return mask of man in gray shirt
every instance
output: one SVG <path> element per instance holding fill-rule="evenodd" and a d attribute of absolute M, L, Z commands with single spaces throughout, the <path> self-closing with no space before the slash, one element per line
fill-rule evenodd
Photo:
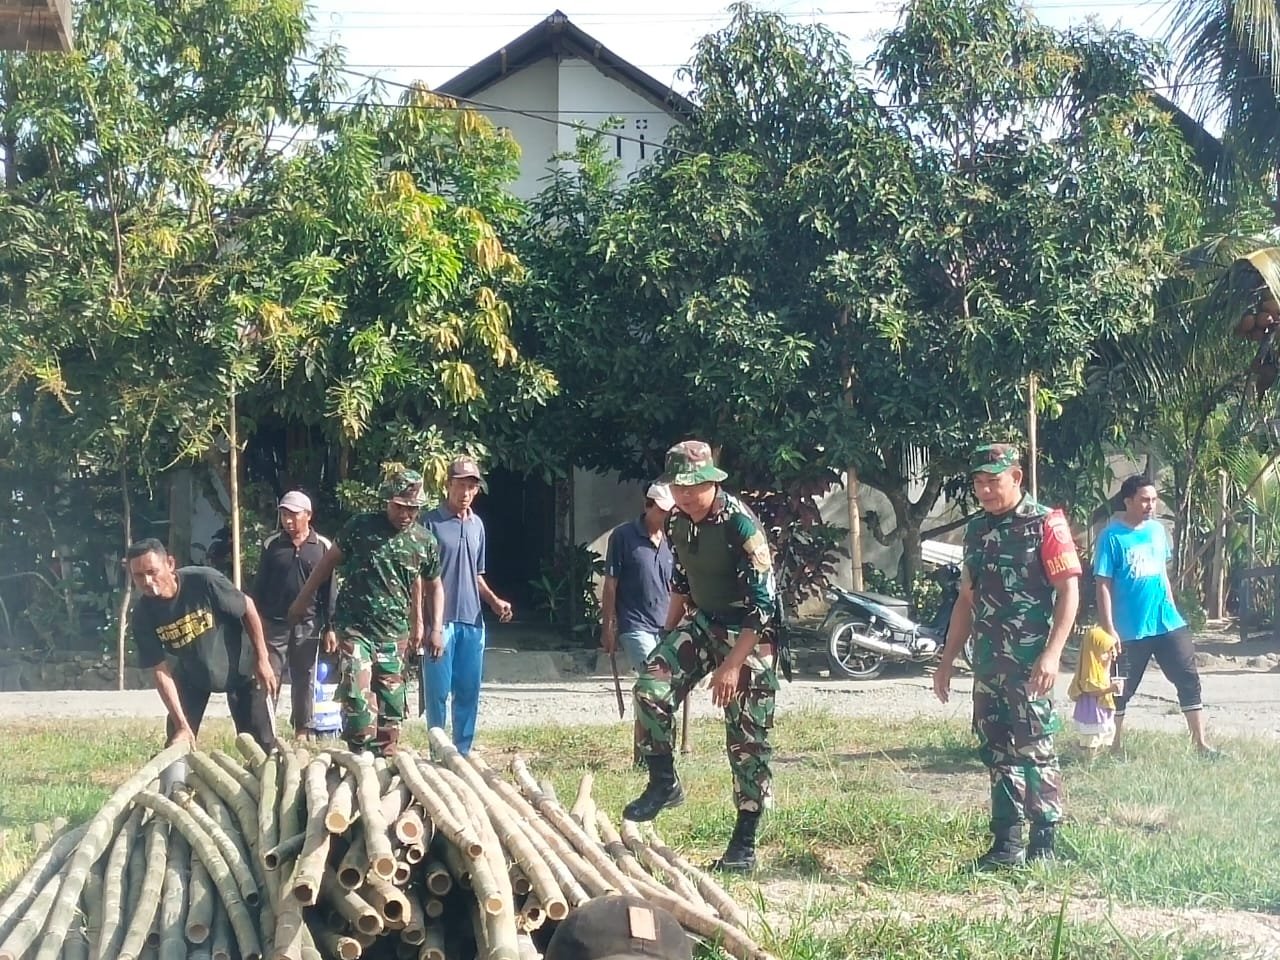
<path fill-rule="evenodd" d="M 485 580 L 485 533 L 483 521 L 472 511 L 472 504 L 482 485 L 482 476 L 476 460 L 460 456 L 449 465 L 445 502 L 425 517 L 422 523 L 435 535 L 440 547 L 445 601 L 443 634 L 438 643 L 429 640 L 422 666 L 428 727 L 445 727 L 448 703 L 452 695 L 452 733 L 455 746 L 465 756 L 470 752 L 475 733 L 483 671 L 485 632 L 481 601 L 488 604 L 502 623 L 512 619 L 512 605 L 494 594 Z"/>

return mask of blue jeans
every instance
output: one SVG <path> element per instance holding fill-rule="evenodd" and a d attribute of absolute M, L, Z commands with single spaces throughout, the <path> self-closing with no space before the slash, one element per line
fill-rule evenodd
<path fill-rule="evenodd" d="M 423 681 L 426 694 L 426 720 L 429 727 L 445 727 L 447 703 L 452 694 L 452 739 L 460 753 L 468 755 L 475 735 L 482 678 L 485 641 L 484 624 L 444 623 L 443 635 L 444 651 L 437 661 L 425 656 L 423 660 Z"/>
<path fill-rule="evenodd" d="M 637 673 L 641 673 L 649 656 L 656 647 L 660 639 L 660 633 L 641 630 L 622 631 L 618 638 L 621 645 L 627 656 L 632 669 Z"/>

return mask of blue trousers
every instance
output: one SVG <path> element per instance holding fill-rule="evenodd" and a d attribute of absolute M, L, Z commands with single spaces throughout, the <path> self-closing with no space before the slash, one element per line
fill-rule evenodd
<path fill-rule="evenodd" d="M 476 625 L 457 622 L 444 623 L 443 635 L 444 651 L 438 660 L 423 659 L 423 681 L 426 694 L 426 721 L 429 727 L 445 727 L 448 701 L 452 694 L 452 739 L 457 748 L 465 757 L 470 751 L 475 735 L 483 670 L 485 632 L 483 623 Z"/>

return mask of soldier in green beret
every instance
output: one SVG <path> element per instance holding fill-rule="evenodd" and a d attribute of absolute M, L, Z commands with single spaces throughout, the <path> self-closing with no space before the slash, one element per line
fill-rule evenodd
<path fill-rule="evenodd" d="M 334 618 L 341 658 L 338 697 L 342 703 L 343 737 L 354 752 L 369 751 L 388 757 L 396 752 L 401 724 L 406 716 L 405 655 L 420 651 L 424 642 L 424 607 L 431 612 L 431 642 L 442 643 L 443 594 L 439 546 L 432 533 L 415 521 L 425 501 L 421 474 L 402 469 L 390 475 L 380 490 L 386 501 L 385 511 L 360 514 L 348 521 L 313 571 L 289 611 L 290 621 L 297 623 L 305 616 L 315 592 L 339 568 L 343 578 Z"/>
<path fill-rule="evenodd" d="M 676 507 L 667 521 L 667 536 L 674 553 L 672 596 L 661 639 L 635 686 L 639 729 L 638 747 L 648 766 L 649 782 L 642 795 L 625 807 L 624 816 L 631 821 L 650 821 L 663 809 L 683 803 L 684 795 L 673 765 L 674 715 L 692 688 L 708 673 L 713 702 L 725 710 L 727 750 L 733 778 L 737 821 L 725 853 L 712 866 L 716 869 L 745 872 L 755 868 L 755 838 L 760 815 L 771 788 L 771 730 L 779 685 L 775 670 L 775 630 L 778 618 L 778 602 L 770 549 L 761 523 L 742 501 L 719 488 L 727 474 L 716 466 L 707 443 L 686 440 L 668 450 L 662 483 L 669 484 Z"/>
<path fill-rule="evenodd" d="M 1008 444 L 991 444 L 977 448 L 970 461 L 972 486 L 983 513 L 969 522 L 965 533 L 962 584 L 933 686 L 940 701 L 948 702 L 954 661 L 971 633 L 974 637 L 973 723 L 991 780 L 991 847 L 976 864 L 984 870 L 1019 865 L 1026 859 L 1054 859 L 1055 826 L 1061 817 L 1061 776 L 1052 736 L 1061 726 L 1051 701 L 1062 653 L 1077 615 L 1081 567 L 1064 513 L 1044 507 L 1022 491 L 1023 473 L 1018 449 Z M 1024 823 L 1031 824 L 1030 847 L 1024 851 Z"/>

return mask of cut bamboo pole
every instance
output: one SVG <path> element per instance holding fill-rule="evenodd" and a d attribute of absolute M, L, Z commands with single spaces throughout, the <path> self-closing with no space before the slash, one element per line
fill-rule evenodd
<path fill-rule="evenodd" d="M 473 753 L 468 759 L 489 785 L 515 812 L 518 820 L 534 844 L 538 847 L 571 906 L 578 907 L 592 897 L 616 892 L 602 876 L 573 850 L 565 839 L 552 831 L 538 812 L 519 791 Z M 564 918 L 552 916 L 553 921 Z"/>
<path fill-rule="evenodd" d="M 321 893 L 324 900 L 345 923 L 350 923 L 359 933 L 376 936 L 383 932 L 383 925 L 381 917 L 376 909 L 355 891 L 345 889 L 338 881 L 332 869 L 326 873 L 324 881 L 321 886 Z"/>
<path fill-rule="evenodd" d="M 392 880 L 393 885 L 400 887 L 406 886 L 410 879 L 412 874 L 412 866 L 405 860 L 397 859 L 395 863 L 395 868 Z"/>
<path fill-rule="evenodd" d="M 422 871 L 427 889 L 436 896 L 445 896 L 451 891 L 453 882 L 450 874 L 444 865 L 438 859 L 432 858 L 425 861 Z"/>
<path fill-rule="evenodd" d="M 191 847 L 188 876 L 188 900 L 185 924 L 186 937 L 189 942 L 199 945 L 207 942 L 211 932 L 216 895 L 215 889 L 208 869 L 195 849 Z M 107 960 L 100 955 L 101 960 Z"/>
<path fill-rule="evenodd" d="M 159 960 L 187 960 L 187 945 L 184 935 L 185 912 L 188 894 L 188 881 L 187 872 L 190 856 L 190 846 L 178 830 L 170 830 L 169 834 L 158 925 L 160 939 L 158 947 Z"/>
<path fill-rule="evenodd" d="M 403 892 L 388 882 L 374 875 L 369 875 L 358 892 L 379 914 L 383 921 L 384 929 L 399 929 L 407 919 L 409 911 L 408 899 Z"/>
<path fill-rule="evenodd" d="M 174 791 L 175 802 L 194 822 L 198 829 L 214 843 L 222 861 L 226 865 L 240 890 L 242 899 L 249 907 L 257 907 L 261 901 L 261 895 L 249 865 L 237 843 L 214 819 L 212 815 L 199 805 L 188 791 L 179 789 Z M 214 872 L 212 865 L 205 860 L 212 876 Z"/>
<path fill-rule="evenodd" d="M 669 847 L 662 839 L 652 824 L 647 824 L 646 833 L 655 851 L 694 882 L 706 903 L 719 914 L 721 918 L 744 930 L 748 927 L 748 915 L 715 879 Z"/>
<path fill-rule="evenodd" d="M 137 960 L 146 944 L 147 937 L 152 928 L 161 899 L 168 848 L 169 824 L 159 817 L 153 817 L 145 827 L 145 870 L 141 883 L 137 885 L 138 893 L 137 906 L 130 916 L 118 956 L 123 960 Z"/>
<path fill-rule="evenodd" d="M 426 857 L 426 848 L 424 844 L 420 843 L 406 845 L 402 848 L 404 859 L 411 865 L 416 865 L 422 862 Z"/>
<path fill-rule="evenodd" d="M 551 913 L 562 916 L 567 913 L 567 901 L 547 861 L 522 828 L 512 810 L 490 786 L 476 768 L 463 757 L 441 728 L 433 728 L 429 733 L 430 743 L 447 767 L 475 797 L 476 809 L 483 809 L 488 815 L 484 825 L 496 833 L 497 838 Z"/>
<path fill-rule="evenodd" d="M 84 931 L 78 924 L 74 923 L 69 929 L 64 943 L 62 952 L 59 960 L 90 960 L 90 944 Z"/>
<path fill-rule="evenodd" d="M 645 870 L 639 861 L 623 842 L 622 838 L 607 817 L 598 811 L 597 822 L 602 843 L 606 851 L 628 877 L 637 884 L 637 888 L 641 890 L 650 882 L 654 880 Z"/>
<path fill-rule="evenodd" d="M 469 821 L 458 816 L 441 797 L 435 770 L 429 762 L 422 761 L 403 748 L 394 759 L 404 781 L 418 801 L 422 804 L 435 828 L 468 856 L 474 859 L 482 855 L 483 849 L 479 839 Z"/>
<path fill-rule="evenodd" d="M 421 897 L 417 890 L 406 890 L 405 894 L 408 904 L 408 913 L 406 917 L 404 926 L 400 932 L 400 939 L 407 944 L 416 945 L 422 944 L 425 938 L 426 917 Z"/>
<path fill-rule="evenodd" d="M 350 890 L 358 889 L 364 881 L 367 870 L 367 855 L 362 824 L 357 824 L 348 835 L 349 845 L 338 866 L 337 877 L 343 887 Z"/>
<path fill-rule="evenodd" d="M 308 758 L 306 752 L 301 750 L 296 751 L 286 750 L 283 753 L 284 760 L 281 775 L 281 784 L 278 826 L 278 836 L 284 839 L 303 832 L 304 818 L 304 796 L 302 786 L 303 773 Z"/>
<path fill-rule="evenodd" d="M 456 799 L 456 808 L 468 815 L 480 838 L 484 852 L 482 856 L 470 861 L 471 886 L 485 914 L 496 915 L 513 910 L 513 895 L 505 861 L 502 856 L 500 846 L 487 818 L 482 813 L 482 802 L 470 789 L 467 784 L 445 767 L 436 771 Z"/>
<path fill-rule="evenodd" d="M 260 940 L 238 881 L 230 865 L 226 862 L 224 849 L 189 810 L 153 791 L 141 791 L 135 801 L 169 820 L 171 825 L 180 831 L 204 864 L 221 901 L 221 905 L 235 934 L 243 960 L 261 960 Z M 219 906 L 215 902 L 214 921 L 214 934 L 216 930 Z M 218 828 L 209 820 L 207 825 Z"/>
<path fill-rule="evenodd" d="M 595 821 L 595 804 L 592 794 L 594 775 L 588 771 L 581 777 L 574 803 L 570 810 L 570 814 L 579 825 L 585 829 Z"/>
<path fill-rule="evenodd" d="M 127 888 L 127 869 L 133 845 L 145 810 L 134 806 L 110 846 L 103 878 L 103 886 L 100 937 L 95 943 L 95 955 L 103 960 L 117 956 L 124 933 L 124 910 Z"/>
<path fill-rule="evenodd" d="M 232 960 L 233 933 L 228 912 L 221 903 L 216 903 L 215 908 L 209 943 L 210 943 L 212 960 Z"/>
<path fill-rule="evenodd" d="M 525 898 L 519 913 L 519 930 L 527 932 L 541 928 L 547 919 L 547 914 L 536 892 L 532 892 Z"/>
<path fill-rule="evenodd" d="M 218 801 L 226 806 L 234 816 L 248 852 L 257 855 L 260 851 L 258 845 L 258 812 L 257 808 L 258 786 L 254 779 L 254 790 L 251 794 L 241 781 L 234 777 L 211 756 L 200 751 L 193 751 L 188 760 L 194 774 L 211 789 Z M 253 778 L 245 772 L 246 777 Z"/>
<path fill-rule="evenodd" d="M 235 740 L 236 747 L 252 770 L 257 771 L 266 760 L 268 755 L 249 733 L 239 733 Z"/>
<path fill-rule="evenodd" d="M 99 941 L 102 923 L 103 875 L 106 864 L 100 859 L 92 869 L 83 891 L 82 900 L 82 908 L 84 912 L 84 926 L 86 938 L 90 946 L 90 957 L 95 959 L 94 947 Z"/>
<path fill-rule="evenodd" d="M 275 869 L 266 863 L 266 851 L 273 849 L 281 839 L 278 832 L 278 806 L 280 795 L 280 760 L 276 753 L 263 761 L 258 769 L 259 777 L 259 793 L 257 811 L 257 831 L 258 839 L 257 848 L 263 859 L 264 866 Z"/>
<path fill-rule="evenodd" d="M 513 892 L 516 896 L 526 896 L 532 889 L 532 885 L 528 878 L 516 863 L 509 863 L 508 872 Z"/>
<path fill-rule="evenodd" d="M 672 891 L 692 905 L 710 912 L 716 912 L 703 898 L 694 884 L 671 863 L 645 843 L 635 823 L 623 820 L 621 826 L 621 838 L 624 845 L 655 879 L 661 876 Z M 600 817 L 602 829 L 604 823 L 609 821 L 601 812 Z"/>
<path fill-rule="evenodd" d="M 399 842 L 406 847 L 421 843 L 426 832 L 421 818 L 415 810 L 405 810 L 394 820 L 393 827 L 394 834 Z"/>
<path fill-rule="evenodd" d="M 445 945 L 445 931 L 443 925 L 432 923 L 427 926 L 424 937 L 424 941 L 419 950 L 418 960 L 447 960 Z"/>
<path fill-rule="evenodd" d="M 424 899 L 424 912 L 428 920 L 434 920 L 443 916 L 445 909 L 445 903 L 442 899 L 432 896 Z"/>
<path fill-rule="evenodd" d="M 387 822 L 382 813 L 378 776 L 371 758 L 366 754 L 353 754 L 343 751 L 335 753 L 334 760 L 345 768 L 355 781 L 356 798 L 364 824 L 364 835 L 370 871 L 373 875 L 388 882 L 394 877 L 395 860 L 388 834 Z"/>
<path fill-rule="evenodd" d="M 306 833 L 298 833 L 265 851 L 262 856 L 262 861 L 265 868 L 270 871 L 278 871 L 282 863 L 297 857 L 304 845 L 306 838 Z"/>
<path fill-rule="evenodd" d="M 384 791 L 381 797 L 380 807 L 384 820 L 389 824 L 394 825 L 413 799 L 411 794 L 398 775 L 393 778 L 391 783 Z"/>
<path fill-rule="evenodd" d="M 215 749 L 208 755 L 229 775 L 238 782 L 256 804 L 258 798 L 260 783 L 255 770 L 248 767 L 234 757 L 224 751 Z"/>
<path fill-rule="evenodd" d="M 330 761 L 328 754 L 320 754 L 307 765 L 306 782 L 307 817 L 304 843 L 295 866 L 290 888 L 295 899 L 303 905 L 313 905 L 318 901 L 320 887 L 329 853 L 331 835 L 325 827 L 325 820 L 329 799 L 326 776 Z"/>
<path fill-rule="evenodd" d="M 61 869 L 87 831 L 89 825 L 85 824 L 59 836 L 49 844 L 0 904 L 0 940 L 4 939 L 19 920 L 50 878 Z"/>
<path fill-rule="evenodd" d="M 358 960 L 363 952 L 363 948 L 359 940 L 353 937 L 339 934 L 323 929 L 315 929 L 313 934 L 323 955 L 338 960 Z"/>
<path fill-rule="evenodd" d="M 13 927 L 7 938 L 0 946 L 0 960 L 21 960 L 44 927 L 64 879 L 60 872 L 47 880 L 30 904 L 24 914 Z"/>
<path fill-rule="evenodd" d="M 291 902 L 285 897 L 275 919 L 274 930 L 270 954 L 271 960 L 302 960 L 303 932 L 305 925 L 302 905 L 296 902 Z"/>
<path fill-rule="evenodd" d="M 354 778 L 343 770 L 343 776 L 331 793 L 329 806 L 325 819 L 326 828 L 333 834 L 344 834 L 355 820 L 358 814 L 355 805 L 355 787 Z"/>

